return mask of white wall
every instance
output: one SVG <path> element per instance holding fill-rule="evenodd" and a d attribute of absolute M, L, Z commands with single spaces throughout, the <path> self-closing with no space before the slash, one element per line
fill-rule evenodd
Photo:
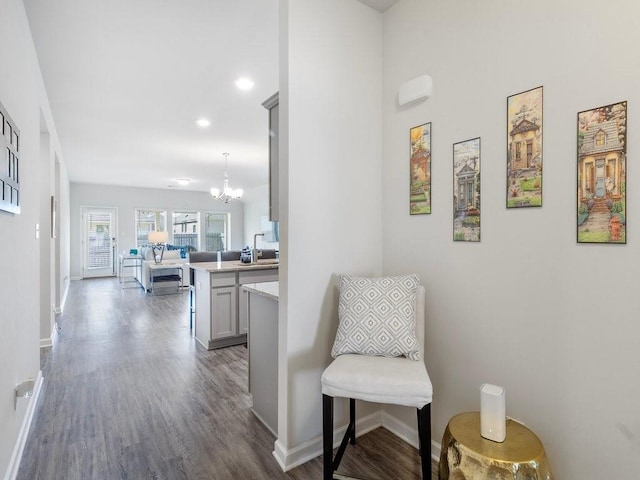
<path fill-rule="evenodd" d="M 479 409 L 478 387 L 485 381 L 506 386 L 508 414 L 525 422 L 544 442 L 556 479 L 632 478 L 640 468 L 640 416 L 637 405 L 640 394 L 640 300 L 635 265 L 640 257 L 637 187 L 640 183 L 634 119 L 640 117 L 640 66 L 636 47 L 640 41 L 640 7 L 632 0 L 609 3 L 592 0 L 482 1 L 403 0 L 384 15 L 383 235 L 385 273 L 417 270 L 427 288 L 427 364 L 434 384 L 433 437 L 439 442 L 448 419 L 457 412 Z M 628 245 L 576 245 L 576 112 L 628 99 L 629 136 L 628 149 Z M 543 208 L 505 210 L 506 96 L 544 85 L 544 157 Z M 452 242 L 452 143 L 478 136 L 482 139 L 482 243 Z M 433 213 L 428 216 L 408 216 L 408 128 L 426 122 L 433 122 Z M 434 76 L 434 91 L 431 100 L 408 108 L 397 108 L 396 97 L 400 84 L 425 72 Z M 406 423 L 414 423 L 414 412 L 403 412 Z"/>
<path fill-rule="evenodd" d="M 382 19 L 378 13 L 353 0 L 282 0 L 281 4 L 280 151 L 281 212 L 280 317 L 279 419 L 276 457 L 286 468 L 320 446 L 321 418 L 320 374 L 330 361 L 330 351 L 337 326 L 335 273 L 376 274 L 381 272 L 380 161 L 382 73 L 381 40 Z"/>
<path fill-rule="evenodd" d="M 41 239 L 51 248 L 51 241 L 44 236 L 49 236 L 49 224 L 43 224 L 43 196 L 53 194 L 49 176 L 41 176 L 42 161 L 40 141 L 41 121 L 50 137 L 49 148 L 61 158 L 59 146 L 26 17 L 22 0 L 0 0 L 0 100 L 20 129 L 21 160 L 20 169 L 21 213 L 17 215 L 0 212 L 0 251 L 2 255 L 2 273 L 0 280 L 0 296 L 2 332 L 0 336 L 0 444 L 0 475 L 10 477 L 17 467 L 16 456 L 19 449 L 15 449 L 25 437 L 28 418 L 27 412 L 32 410 L 34 399 L 20 401 L 14 411 L 13 394 L 15 385 L 29 377 L 37 378 L 40 370 L 40 345 L 41 240 L 35 239 L 36 224 L 40 224 Z M 60 271 L 62 275 L 68 275 L 68 265 L 61 259 Z M 66 176 L 63 170 L 59 180 L 66 183 Z M 45 282 L 47 290 L 50 284 Z"/>
<path fill-rule="evenodd" d="M 167 211 L 167 218 L 169 222 L 173 211 L 193 211 L 222 213 L 231 212 L 230 229 L 230 249 L 239 249 L 243 246 L 244 234 L 243 204 L 239 202 L 222 203 L 212 198 L 209 193 L 179 190 L 127 187 L 78 183 L 72 182 L 70 195 L 71 201 L 70 218 L 71 222 L 70 235 L 71 252 L 75 252 L 71 257 L 71 273 L 73 278 L 82 278 L 81 221 L 81 207 L 116 207 L 118 214 L 118 252 L 136 247 L 135 232 L 135 209 L 163 209 Z"/>
<path fill-rule="evenodd" d="M 250 189 L 245 190 L 243 197 L 244 213 L 244 246 L 253 246 L 254 234 L 259 233 L 264 233 L 264 216 L 268 219 L 269 211 L 269 184 Z M 264 240 L 265 237 L 257 237 L 257 244 L 258 248 L 273 249 L 279 249 L 279 242 L 268 241 Z M 272 228 L 269 221 L 267 227 Z"/>
<path fill-rule="evenodd" d="M 70 198 L 70 184 L 65 164 L 56 153 L 55 157 L 56 179 L 56 193 L 58 201 L 57 232 L 57 237 L 55 245 L 56 262 L 59 264 L 57 283 L 58 287 L 56 291 L 57 295 L 57 305 L 63 309 L 65 303 L 71 277 L 70 271 L 71 249 L 70 243 L 71 237 Z"/>

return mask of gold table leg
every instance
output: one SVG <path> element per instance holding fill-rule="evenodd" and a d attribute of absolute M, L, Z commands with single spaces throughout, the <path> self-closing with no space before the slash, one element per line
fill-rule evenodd
<path fill-rule="evenodd" d="M 439 480 L 469 480 L 480 479 L 503 480 L 553 480 L 553 476 L 542 444 L 536 435 L 523 425 L 512 420 L 507 420 L 506 439 L 501 444 L 483 438 L 480 434 L 480 417 L 478 412 L 470 412 L 457 415 L 450 420 L 443 435 L 439 474 Z"/>

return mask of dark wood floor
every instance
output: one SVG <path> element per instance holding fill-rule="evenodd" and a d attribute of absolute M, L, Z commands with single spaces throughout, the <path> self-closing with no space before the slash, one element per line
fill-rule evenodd
<path fill-rule="evenodd" d="M 207 351 L 196 344 L 189 332 L 188 293 L 152 297 L 137 289 L 122 290 L 116 279 L 97 279 L 72 282 L 64 314 L 59 322 L 62 329 L 55 347 L 42 354 L 43 390 L 22 459 L 18 480 L 212 479 L 216 480 L 275 479 L 322 479 L 320 457 L 284 474 L 271 455 L 275 438 L 251 413 L 247 384 L 247 352 L 243 346 Z M 380 427 L 359 438 L 358 445 L 347 450 L 341 470 L 379 479 L 419 479 L 419 457 L 415 449 Z"/>

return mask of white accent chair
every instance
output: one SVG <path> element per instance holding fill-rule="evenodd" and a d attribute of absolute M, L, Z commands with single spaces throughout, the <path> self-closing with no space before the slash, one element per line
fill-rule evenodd
<path fill-rule="evenodd" d="M 416 361 L 401 357 L 389 357 L 354 354 L 339 355 L 325 370 L 322 376 L 323 414 L 323 480 L 344 479 L 348 478 L 336 472 L 348 443 L 356 444 L 356 424 L 355 400 L 413 407 L 417 409 L 419 448 L 422 466 L 422 479 L 431 480 L 431 438 L 430 411 L 433 389 L 424 361 L 425 303 L 425 290 L 423 286 L 418 286 L 416 298 L 416 336 L 420 345 L 420 360 Z M 348 427 L 335 458 L 333 456 L 333 397 L 350 398 L 350 419 Z"/>

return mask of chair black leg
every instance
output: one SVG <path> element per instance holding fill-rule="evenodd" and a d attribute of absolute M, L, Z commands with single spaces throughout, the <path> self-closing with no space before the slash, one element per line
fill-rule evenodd
<path fill-rule="evenodd" d="M 323 480 L 334 480 L 334 471 L 337 471 L 348 444 L 356 445 L 356 437 L 355 426 L 356 420 L 355 399 L 350 399 L 350 421 L 337 452 L 333 458 L 333 397 L 323 394 Z"/>
<path fill-rule="evenodd" d="M 421 409 L 417 409 L 419 441 L 419 449 L 422 467 L 422 476 L 423 480 L 431 480 L 432 476 L 432 472 L 431 468 L 432 464 L 431 459 L 431 414 L 430 410 L 431 404 L 427 404 Z"/>
<path fill-rule="evenodd" d="M 356 418 L 355 399 L 350 399 L 350 424 L 351 430 L 350 441 L 351 445 L 355 445 L 356 443 L 356 431 L 355 426 L 356 422 Z"/>
<path fill-rule="evenodd" d="M 323 480 L 333 480 L 333 397 L 323 394 L 322 399 L 323 397 Z"/>

